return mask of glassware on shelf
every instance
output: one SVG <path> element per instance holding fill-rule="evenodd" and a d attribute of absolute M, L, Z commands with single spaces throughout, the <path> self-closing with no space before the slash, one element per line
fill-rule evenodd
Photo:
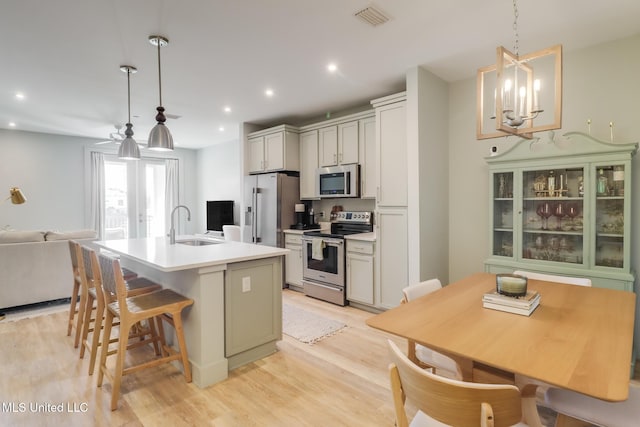
<path fill-rule="evenodd" d="M 556 179 L 554 173 L 554 171 L 550 171 L 549 174 L 547 181 L 547 185 L 548 193 L 549 197 L 554 197 L 555 193 L 556 183 Z"/>
<path fill-rule="evenodd" d="M 506 188 L 506 182 L 504 174 L 500 174 L 499 179 L 499 186 L 498 197 L 501 198 L 505 198 L 507 193 Z"/>
<path fill-rule="evenodd" d="M 572 203 L 567 206 L 566 211 L 566 216 L 570 217 L 571 226 L 570 230 L 574 231 L 576 230 L 574 220 L 574 218 L 578 216 L 579 214 L 578 206 L 576 204 Z"/>
<path fill-rule="evenodd" d="M 553 215 L 556 216 L 557 220 L 557 225 L 556 229 L 558 230 L 562 230 L 562 225 L 561 223 L 562 217 L 566 216 L 566 212 L 565 207 L 563 203 L 557 203 L 553 211 Z"/>
<path fill-rule="evenodd" d="M 540 204 L 539 204 L 536 210 L 536 212 L 542 219 L 542 224 L 541 229 L 543 230 L 547 230 L 548 228 L 548 218 L 553 215 L 553 211 L 550 203 L 549 202 L 545 202 Z"/>
<path fill-rule="evenodd" d="M 607 195 L 608 187 L 608 180 L 606 176 L 604 174 L 604 170 L 601 168 L 599 171 L 599 175 L 597 179 L 597 195 L 598 195 L 602 196 Z"/>
<path fill-rule="evenodd" d="M 620 165 L 616 165 L 618 166 L 614 166 L 613 172 L 614 194 L 616 196 L 624 196 L 624 166 Z"/>

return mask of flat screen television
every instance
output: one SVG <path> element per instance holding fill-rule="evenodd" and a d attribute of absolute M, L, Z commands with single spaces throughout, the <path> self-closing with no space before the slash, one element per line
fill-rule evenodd
<path fill-rule="evenodd" d="M 222 225 L 234 225 L 234 200 L 225 200 L 223 201 L 207 201 L 207 207 L 206 211 L 207 215 L 207 231 L 217 231 L 222 232 Z"/>

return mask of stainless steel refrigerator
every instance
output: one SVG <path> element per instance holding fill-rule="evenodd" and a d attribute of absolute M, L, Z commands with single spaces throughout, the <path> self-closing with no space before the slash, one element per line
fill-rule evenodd
<path fill-rule="evenodd" d="M 278 247 L 284 247 L 284 241 L 283 230 L 291 227 L 295 222 L 295 204 L 299 202 L 299 178 L 295 176 L 289 176 L 283 173 L 269 173 L 246 176 L 244 182 L 244 209 L 243 242 Z"/>

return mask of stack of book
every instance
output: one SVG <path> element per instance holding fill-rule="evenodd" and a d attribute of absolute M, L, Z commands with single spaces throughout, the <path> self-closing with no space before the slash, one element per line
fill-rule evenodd
<path fill-rule="evenodd" d="M 525 296 L 519 297 L 514 297 L 503 295 L 494 290 L 483 294 L 483 307 L 491 309 L 497 310 L 528 316 L 537 308 L 540 302 L 540 294 L 536 291 L 528 290 Z"/>

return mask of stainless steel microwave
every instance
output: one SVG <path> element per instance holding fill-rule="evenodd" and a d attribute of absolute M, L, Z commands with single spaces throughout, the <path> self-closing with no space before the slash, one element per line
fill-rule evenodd
<path fill-rule="evenodd" d="M 319 198 L 359 197 L 359 189 L 360 185 L 359 178 L 359 164 L 349 164 L 346 165 L 318 168 L 316 171 L 316 186 Z"/>

